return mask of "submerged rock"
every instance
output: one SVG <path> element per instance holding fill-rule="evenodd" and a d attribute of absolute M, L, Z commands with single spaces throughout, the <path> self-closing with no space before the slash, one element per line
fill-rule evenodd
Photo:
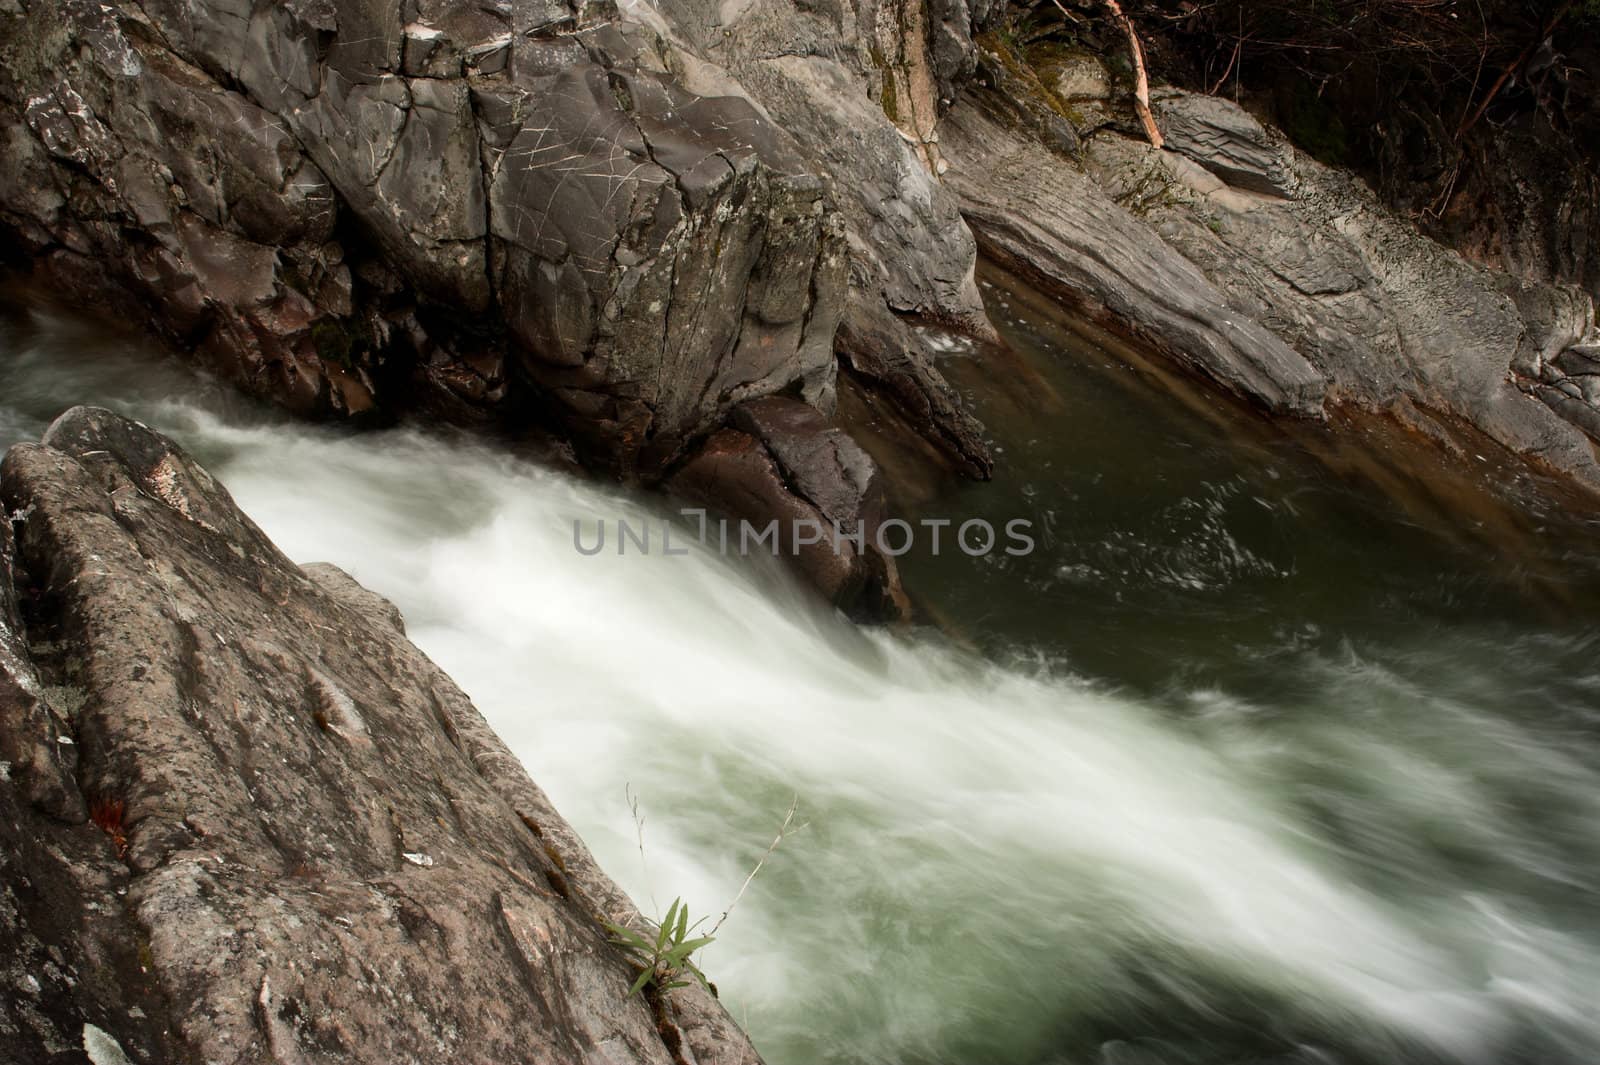
<path fill-rule="evenodd" d="M 639 922 L 636 912 L 456 686 L 406 639 L 397 611 L 334 567 L 296 567 L 235 506 L 225 489 L 167 439 L 108 412 L 78 407 L 54 423 L 41 444 L 14 446 L 0 468 L 0 496 L 18 531 L 0 553 L 0 738 L 8 763 L 0 783 L 0 937 L 9 989 L 0 999 L 0 1057 L 30 1062 L 92 1043 L 103 1060 L 334 1062 L 757 1063 L 757 1055 L 714 999 L 695 986 L 653 1001 L 626 993 L 635 973 L 609 941 L 601 921 Z M 27 701 L 57 689 L 78 692 L 69 715 Z M 47 756 L 52 743 L 77 752 L 71 760 Z"/>

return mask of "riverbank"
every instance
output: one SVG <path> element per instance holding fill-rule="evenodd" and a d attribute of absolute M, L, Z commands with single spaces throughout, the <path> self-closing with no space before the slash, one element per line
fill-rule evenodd
<path fill-rule="evenodd" d="M 979 246 L 1051 293 L 1214 384 L 1282 416 L 1320 418 L 1341 406 L 1388 413 L 1440 438 L 1461 420 L 1530 460 L 1600 487 L 1592 299 L 1560 279 L 1475 263 L 1423 236 L 1416 223 L 1229 100 L 1157 85 L 1153 106 L 1166 148 L 1150 147 L 1129 124 L 1117 49 L 1028 48 L 1013 9 L 952 0 L 927 18 L 873 6 L 853 20 L 765 2 L 728 11 L 695 2 L 530 17 L 424 3 L 410 22 L 389 11 L 346 18 L 295 7 L 251 16 L 261 55 L 238 48 L 236 21 L 217 4 L 188 12 L 75 5 L 0 11 L 11 30 L 0 53 L 0 102 L 15 119 L 0 202 L 17 261 L 59 292 L 119 310 L 252 393 L 318 418 L 380 420 L 408 416 L 549 432 L 586 467 L 754 519 L 852 520 L 881 510 L 866 456 L 829 426 L 840 369 L 911 423 L 939 462 L 980 481 L 995 469 L 980 426 L 939 371 L 924 326 L 995 338 L 974 277 Z M 867 618 L 902 614 L 893 560 L 869 550 L 847 560 L 805 556 L 802 568 L 825 596 Z M 207 138 L 229 150 L 197 161 L 196 145 Z"/>
<path fill-rule="evenodd" d="M 970 396 L 1016 429 L 995 441 L 1018 475 L 985 487 L 954 480 L 906 505 L 952 515 L 1020 504 L 1054 511 L 1054 538 L 1029 571 L 907 562 L 932 613 L 973 645 L 964 652 L 928 628 L 897 635 L 845 625 L 779 570 L 711 555 L 583 558 L 571 546 L 571 520 L 656 521 L 661 503 L 536 467 L 471 438 L 407 428 L 356 434 L 235 408 L 237 394 L 75 331 L 0 371 L 6 397 L 34 397 L 10 422 L 32 435 L 53 408 L 83 397 L 121 407 L 178 436 L 295 561 L 332 560 L 401 607 L 412 639 L 460 684 L 610 873 L 643 906 L 681 894 L 701 913 L 732 896 L 795 793 L 811 827 L 784 844 L 703 962 L 766 1060 L 782 1065 L 978 1060 L 1027 1065 L 1119 1055 L 1208 1063 L 1312 1053 L 1343 1062 L 1526 1060 L 1588 1062 L 1600 1040 L 1574 996 L 1600 969 L 1600 921 L 1592 906 L 1595 705 L 1592 529 L 1556 508 L 1525 561 L 1565 565 L 1576 599 L 1562 604 L 1510 562 L 1505 540 L 1387 493 L 1384 478 L 1342 475 L 1251 410 L 1200 388 L 1178 403 L 1154 372 L 1077 341 L 1028 294 L 984 276 L 1018 387 Z M 952 349 L 941 364 L 952 380 L 993 380 L 989 363 Z M 641 865 L 625 785 L 645 804 L 647 865 Z M 949 936 L 964 942 L 964 965 L 947 965 Z"/>

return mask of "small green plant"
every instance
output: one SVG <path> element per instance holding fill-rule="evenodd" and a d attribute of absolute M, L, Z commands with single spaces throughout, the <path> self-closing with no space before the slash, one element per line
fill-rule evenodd
<path fill-rule="evenodd" d="M 797 795 L 791 802 L 772 842 L 750 871 L 736 894 L 707 933 L 696 937 L 694 933 L 709 919 L 703 916 L 690 924 L 688 908 L 681 897 L 675 899 L 656 927 L 654 940 L 625 925 L 608 921 L 603 922 L 613 944 L 623 949 L 641 971 L 628 992 L 629 998 L 650 988 L 659 994 L 690 984 L 692 978 L 716 996 L 716 990 L 693 960 L 693 955 L 714 941 L 717 933 L 768 861 L 788 836 L 808 826 L 793 824 L 799 804 Z M 643 839 L 644 821 L 637 797 L 625 789 L 635 824 L 641 862 L 647 879 L 649 875 Z"/>
<path fill-rule="evenodd" d="M 657 929 L 654 941 L 625 926 L 607 922 L 606 927 L 613 937 L 611 941 L 624 949 L 642 970 L 629 991 L 630 997 L 650 986 L 660 992 L 689 985 L 691 976 L 709 990 L 708 980 L 692 959 L 694 953 L 713 942 L 715 937 L 711 935 L 690 937 L 706 921 L 703 917 L 691 924 L 688 920 L 688 908 L 680 897 L 674 900 Z"/>

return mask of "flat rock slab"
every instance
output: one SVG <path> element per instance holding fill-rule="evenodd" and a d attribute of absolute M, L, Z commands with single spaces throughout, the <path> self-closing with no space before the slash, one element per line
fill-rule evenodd
<path fill-rule="evenodd" d="M 1320 415 L 1327 387 L 1325 375 L 1269 329 L 1231 307 L 1228 298 L 1201 270 L 1166 244 L 1157 233 L 1105 195 L 1092 178 L 1036 142 L 1008 131 L 976 105 L 965 101 L 950 113 L 943 128 L 943 142 L 952 167 L 947 179 L 961 196 L 965 215 L 987 251 L 1058 293 L 1074 296 L 1091 312 L 1108 317 L 1209 379 L 1271 411 L 1305 415 Z"/>
<path fill-rule="evenodd" d="M 18 532 L 0 567 L 0 700 L 34 699 L 34 712 L 0 719 L 4 750 L 21 753 L 0 781 L 8 859 L 0 870 L 0 902 L 16 957 L 51 961 L 38 996 L 0 995 L 0 1057 L 28 1062 L 89 1040 L 111 1061 L 113 1045 L 132 1060 L 389 1064 L 401 1061 L 756 1064 L 760 1059 L 714 999 L 698 988 L 676 989 L 664 1003 L 626 995 L 635 972 L 610 943 L 601 921 L 640 918 L 460 690 L 406 639 L 396 610 L 333 567 L 300 568 L 280 553 L 205 470 L 158 433 L 106 411 L 77 407 L 52 426 L 41 444 L 14 446 L 0 468 L 0 497 Z M 53 744 L 76 752 L 70 764 L 39 753 Z"/>

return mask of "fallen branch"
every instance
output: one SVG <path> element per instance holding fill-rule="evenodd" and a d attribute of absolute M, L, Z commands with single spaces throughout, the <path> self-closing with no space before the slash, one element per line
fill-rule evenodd
<path fill-rule="evenodd" d="M 1208 90 L 1207 95 L 1215 96 L 1220 90 L 1232 72 L 1241 54 L 1243 37 L 1237 39 L 1228 64 L 1222 74 Z"/>

